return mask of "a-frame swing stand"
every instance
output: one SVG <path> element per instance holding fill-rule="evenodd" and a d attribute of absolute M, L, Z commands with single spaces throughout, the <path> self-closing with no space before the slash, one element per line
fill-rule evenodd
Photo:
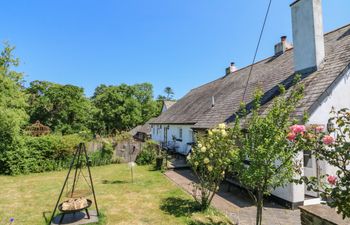
<path fill-rule="evenodd" d="M 89 206 L 82 209 L 73 210 L 65 212 L 60 209 L 61 205 L 59 205 L 65 188 L 68 188 L 68 180 L 70 176 L 72 169 L 74 170 L 74 174 L 72 188 L 68 193 L 67 197 L 72 198 L 76 198 L 76 186 L 80 176 L 82 173 L 82 168 L 85 163 L 88 171 L 88 180 L 82 175 L 88 185 L 90 190 L 92 193 L 97 215 L 97 222 L 98 220 L 99 212 L 92 178 L 90 168 L 91 163 L 87 154 L 86 147 L 84 143 L 80 143 L 77 147 L 72 160 L 66 177 L 59 196 L 54 209 L 52 215 L 48 224 L 56 224 L 58 223 L 53 223 L 55 219 L 55 214 L 58 207 L 62 213 L 59 220 L 58 224 L 60 224 L 64 218 L 65 214 L 69 214 L 73 213 L 75 216 L 75 213 L 80 211 L 85 210 L 89 220 L 90 216 L 87 208 L 91 205 L 91 201 L 89 199 Z M 96 222 L 95 220 L 90 222 Z M 87 224 L 86 222 L 82 224 Z"/>

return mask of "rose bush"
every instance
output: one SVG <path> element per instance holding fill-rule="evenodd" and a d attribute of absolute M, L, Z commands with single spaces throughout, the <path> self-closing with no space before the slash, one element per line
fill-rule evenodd
<path fill-rule="evenodd" d="M 336 174 L 323 174 L 318 177 L 302 177 L 298 182 L 300 183 L 305 182 L 308 189 L 318 192 L 327 202 L 330 207 L 336 208 L 337 212 L 345 218 L 346 217 L 350 218 L 350 111 L 347 109 L 342 109 L 336 112 L 333 108 L 328 124 L 333 124 L 335 128 L 329 127 L 327 134 L 324 130 L 324 126 L 310 126 L 293 144 L 302 144 L 308 147 L 317 160 L 325 160 L 330 165 L 336 168 Z M 291 137 L 287 136 L 288 140 Z"/>

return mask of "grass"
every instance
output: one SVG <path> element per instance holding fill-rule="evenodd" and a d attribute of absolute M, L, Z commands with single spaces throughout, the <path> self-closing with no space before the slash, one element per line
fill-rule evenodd
<path fill-rule="evenodd" d="M 147 166 L 137 166 L 134 170 L 134 182 L 131 183 L 130 170 L 126 164 L 119 164 L 91 168 L 96 192 L 98 205 L 103 215 L 100 224 L 190 224 L 194 225 L 219 224 L 230 224 L 225 216 L 213 209 L 210 209 L 205 212 L 200 212 L 191 197 L 167 179 L 163 174 L 158 171 L 154 171 Z M 14 224 L 36 225 L 45 224 L 45 217 L 49 219 L 56 202 L 67 171 L 15 176 L 0 176 L 0 225 L 5 224 L 11 216 L 15 218 Z"/>

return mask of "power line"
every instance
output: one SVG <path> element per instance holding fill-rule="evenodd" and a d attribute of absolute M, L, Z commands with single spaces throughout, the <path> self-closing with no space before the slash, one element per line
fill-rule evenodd
<path fill-rule="evenodd" d="M 262 28 L 260 34 L 259 38 L 255 52 L 252 63 L 250 69 L 249 76 L 248 74 L 248 79 L 247 79 L 244 91 L 242 98 L 243 103 L 244 102 L 247 89 L 250 78 L 253 68 L 256 58 L 259 48 L 262 37 L 265 27 L 265 26 L 269 13 L 272 1 L 273 0 L 269 0 L 269 2 L 265 16 Z"/>

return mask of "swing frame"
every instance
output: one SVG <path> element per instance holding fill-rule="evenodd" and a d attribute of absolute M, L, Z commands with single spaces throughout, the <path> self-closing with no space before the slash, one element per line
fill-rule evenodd
<path fill-rule="evenodd" d="M 94 188 L 93 183 L 92 177 L 90 169 L 90 163 L 85 144 L 84 143 L 80 143 L 77 147 L 72 160 L 66 177 L 60 193 L 54 209 L 48 224 L 52 224 L 51 223 L 54 218 L 56 212 L 61 200 L 64 190 L 68 183 L 69 176 L 71 172 L 73 167 L 75 166 L 73 185 L 71 193 L 71 197 L 73 197 L 75 186 L 77 179 L 77 175 L 78 169 L 81 171 L 83 157 L 85 157 L 87 163 L 86 164 L 88 171 L 89 178 L 90 184 L 87 182 L 92 192 L 94 200 L 97 216 L 99 216 L 99 212 Z M 63 214 L 62 216 L 67 213 L 62 212 Z M 87 179 L 84 176 L 85 180 Z"/>

